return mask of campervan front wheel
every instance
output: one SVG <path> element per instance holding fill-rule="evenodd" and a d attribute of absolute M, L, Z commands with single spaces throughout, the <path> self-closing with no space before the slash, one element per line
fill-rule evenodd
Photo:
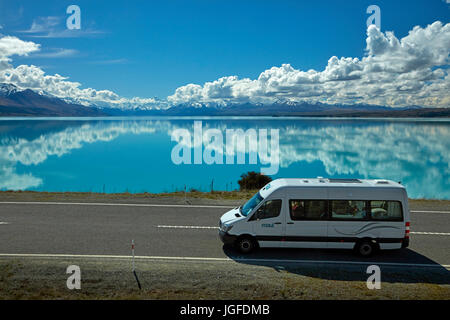
<path fill-rule="evenodd" d="M 359 255 L 365 257 L 371 257 L 377 248 L 376 243 L 375 243 L 370 240 L 362 240 L 355 245 L 355 250 Z"/>
<path fill-rule="evenodd" d="M 242 253 L 246 254 L 249 253 L 254 250 L 257 245 L 256 246 L 255 240 L 249 237 L 248 237 L 245 236 L 238 239 L 236 245 L 237 245 L 237 249 Z"/>

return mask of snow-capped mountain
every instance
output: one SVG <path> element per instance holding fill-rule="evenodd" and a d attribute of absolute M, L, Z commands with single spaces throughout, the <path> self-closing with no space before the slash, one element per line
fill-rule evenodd
<path fill-rule="evenodd" d="M 32 90 L 28 89 L 23 90 L 12 84 L 0 83 L 0 116 L 86 116 L 107 115 L 96 108 L 86 107 L 76 104 L 68 103 L 61 99 L 38 93 Z"/>
<path fill-rule="evenodd" d="M 104 103 L 96 105 L 55 97 L 43 92 L 38 92 L 28 89 L 22 89 L 12 84 L 0 83 L 0 116 L 125 116 L 129 115 L 138 116 L 142 115 L 199 116 L 315 116 L 386 117 L 450 117 L 450 108 L 423 108 L 415 106 L 404 108 L 393 108 L 382 106 L 361 104 L 349 105 L 332 105 L 321 103 L 314 103 L 283 101 L 278 101 L 272 104 L 252 103 L 231 104 L 227 105 L 210 103 L 188 103 L 171 106 L 166 100 L 160 100 L 156 98 L 144 99 L 119 100 L 113 105 Z"/>
<path fill-rule="evenodd" d="M 12 94 L 16 93 L 20 91 L 18 87 L 12 84 L 6 83 L 0 83 L 0 96 L 6 97 Z"/>

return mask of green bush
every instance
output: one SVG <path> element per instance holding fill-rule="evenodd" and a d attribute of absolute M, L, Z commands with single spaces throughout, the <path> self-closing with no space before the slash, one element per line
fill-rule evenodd
<path fill-rule="evenodd" d="M 272 181 L 272 179 L 268 176 L 252 171 L 246 173 L 241 175 L 241 179 L 238 181 L 239 187 L 240 185 L 240 190 L 252 190 L 259 189 L 266 185 L 268 183 Z"/>

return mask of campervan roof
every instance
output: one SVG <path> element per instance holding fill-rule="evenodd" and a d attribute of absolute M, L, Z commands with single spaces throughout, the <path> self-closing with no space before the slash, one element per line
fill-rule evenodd
<path fill-rule="evenodd" d="M 283 187 L 354 187 L 359 187 L 400 188 L 404 188 L 404 186 L 397 182 L 391 180 L 377 179 L 335 179 L 323 178 L 320 177 L 316 178 L 291 178 L 277 179 L 271 182 L 264 187 L 260 191 L 262 197 L 264 198 L 277 189 Z"/>

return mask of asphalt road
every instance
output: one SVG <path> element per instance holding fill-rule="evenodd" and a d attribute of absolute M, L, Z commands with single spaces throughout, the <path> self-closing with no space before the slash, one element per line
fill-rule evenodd
<path fill-rule="evenodd" d="M 243 258 L 237 252 L 223 247 L 218 237 L 217 228 L 219 217 L 229 209 L 224 207 L 162 206 L 89 205 L 63 204 L 12 204 L 0 203 L 0 255 L 5 254 L 63 254 L 86 255 L 130 255 L 131 240 L 135 239 L 136 247 L 135 252 L 137 256 L 190 257 L 215 258 Z M 389 263 L 450 265 L 450 212 L 450 208 L 440 208 L 448 213 L 416 212 L 411 213 L 411 240 L 409 249 L 382 252 L 370 258 L 371 261 Z M 336 250 L 296 249 L 263 249 L 245 257 L 253 259 L 286 259 L 355 262 L 368 260 L 354 256 L 350 251 Z M 444 233 L 442 234 L 420 234 L 415 232 Z M 185 228 L 179 226 L 193 226 L 196 228 Z"/>

